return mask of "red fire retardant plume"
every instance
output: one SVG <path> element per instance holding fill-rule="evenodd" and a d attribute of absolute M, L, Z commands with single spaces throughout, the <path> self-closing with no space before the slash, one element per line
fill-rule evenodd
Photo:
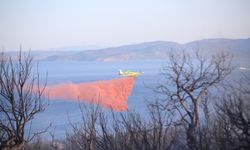
<path fill-rule="evenodd" d="M 127 77 L 123 78 L 119 78 L 110 80 L 84 83 L 79 83 L 77 84 L 73 83 L 69 83 L 54 85 L 50 85 L 46 87 L 45 93 L 49 94 L 50 99 L 59 99 L 81 101 L 85 101 L 93 103 L 99 103 L 99 105 L 109 108 L 110 108 L 116 111 L 124 111 L 128 109 L 127 102 L 128 96 L 129 96 L 132 90 L 134 84 L 135 78 L 133 77 Z"/>

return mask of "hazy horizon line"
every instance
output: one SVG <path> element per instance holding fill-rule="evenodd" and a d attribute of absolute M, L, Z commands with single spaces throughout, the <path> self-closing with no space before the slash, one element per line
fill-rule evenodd
<path fill-rule="evenodd" d="M 3 45 L 2 47 L 1 45 L 1 51 L 6 52 L 17 52 L 21 50 L 25 52 L 30 51 L 52 51 L 50 52 L 57 51 L 65 51 L 63 52 L 72 51 L 82 51 L 95 50 L 99 50 L 109 48 L 121 47 L 126 46 L 133 45 L 150 43 L 157 42 L 170 42 L 175 43 L 180 45 L 184 45 L 189 43 L 201 41 L 206 40 L 245 40 L 250 39 L 250 36 L 246 37 L 248 38 L 227 38 L 223 37 L 213 38 L 204 38 L 196 40 L 192 40 L 187 42 L 180 42 L 169 40 L 153 40 L 141 42 L 135 42 L 120 44 L 116 44 L 107 46 L 100 44 L 101 45 L 95 44 L 88 44 L 84 45 L 79 44 L 75 45 L 67 45 L 59 47 L 53 47 L 44 49 L 40 48 L 33 49 L 31 48 L 22 48 L 25 47 L 21 44 L 20 44 L 18 49 L 11 49 L 5 50 Z M 94 47 L 92 48 L 83 48 L 85 47 Z M 82 47 L 82 49 L 78 49 L 81 47 Z M 97 48 L 94 48 L 95 47 Z"/>

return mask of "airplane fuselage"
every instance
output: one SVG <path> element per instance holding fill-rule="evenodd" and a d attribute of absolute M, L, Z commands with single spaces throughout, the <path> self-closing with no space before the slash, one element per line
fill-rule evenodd
<path fill-rule="evenodd" d="M 124 73 L 121 69 L 119 72 L 120 77 L 121 76 L 128 77 L 136 77 L 145 73 L 142 72 L 128 71 L 124 71 Z"/>

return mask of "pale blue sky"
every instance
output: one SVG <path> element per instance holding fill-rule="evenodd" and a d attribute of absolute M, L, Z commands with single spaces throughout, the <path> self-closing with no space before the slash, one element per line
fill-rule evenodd
<path fill-rule="evenodd" d="M 80 45 L 99 45 L 112 46 L 158 40 L 171 41 L 182 43 L 205 38 L 250 38 L 250 0 L 0 0 L 0 45 L 4 46 L 5 50 L 14 49 L 18 49 L 21 43 L 24 48 L 39 49 L 47 49 L 57 47 Z"/>

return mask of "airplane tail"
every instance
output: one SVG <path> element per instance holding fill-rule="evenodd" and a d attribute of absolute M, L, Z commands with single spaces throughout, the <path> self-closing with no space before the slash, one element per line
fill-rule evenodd
<path fill-rule="evenodd" d="M 119 75 L 122 75 L 123 74 L 122 70 L 119 70 Z"/>

